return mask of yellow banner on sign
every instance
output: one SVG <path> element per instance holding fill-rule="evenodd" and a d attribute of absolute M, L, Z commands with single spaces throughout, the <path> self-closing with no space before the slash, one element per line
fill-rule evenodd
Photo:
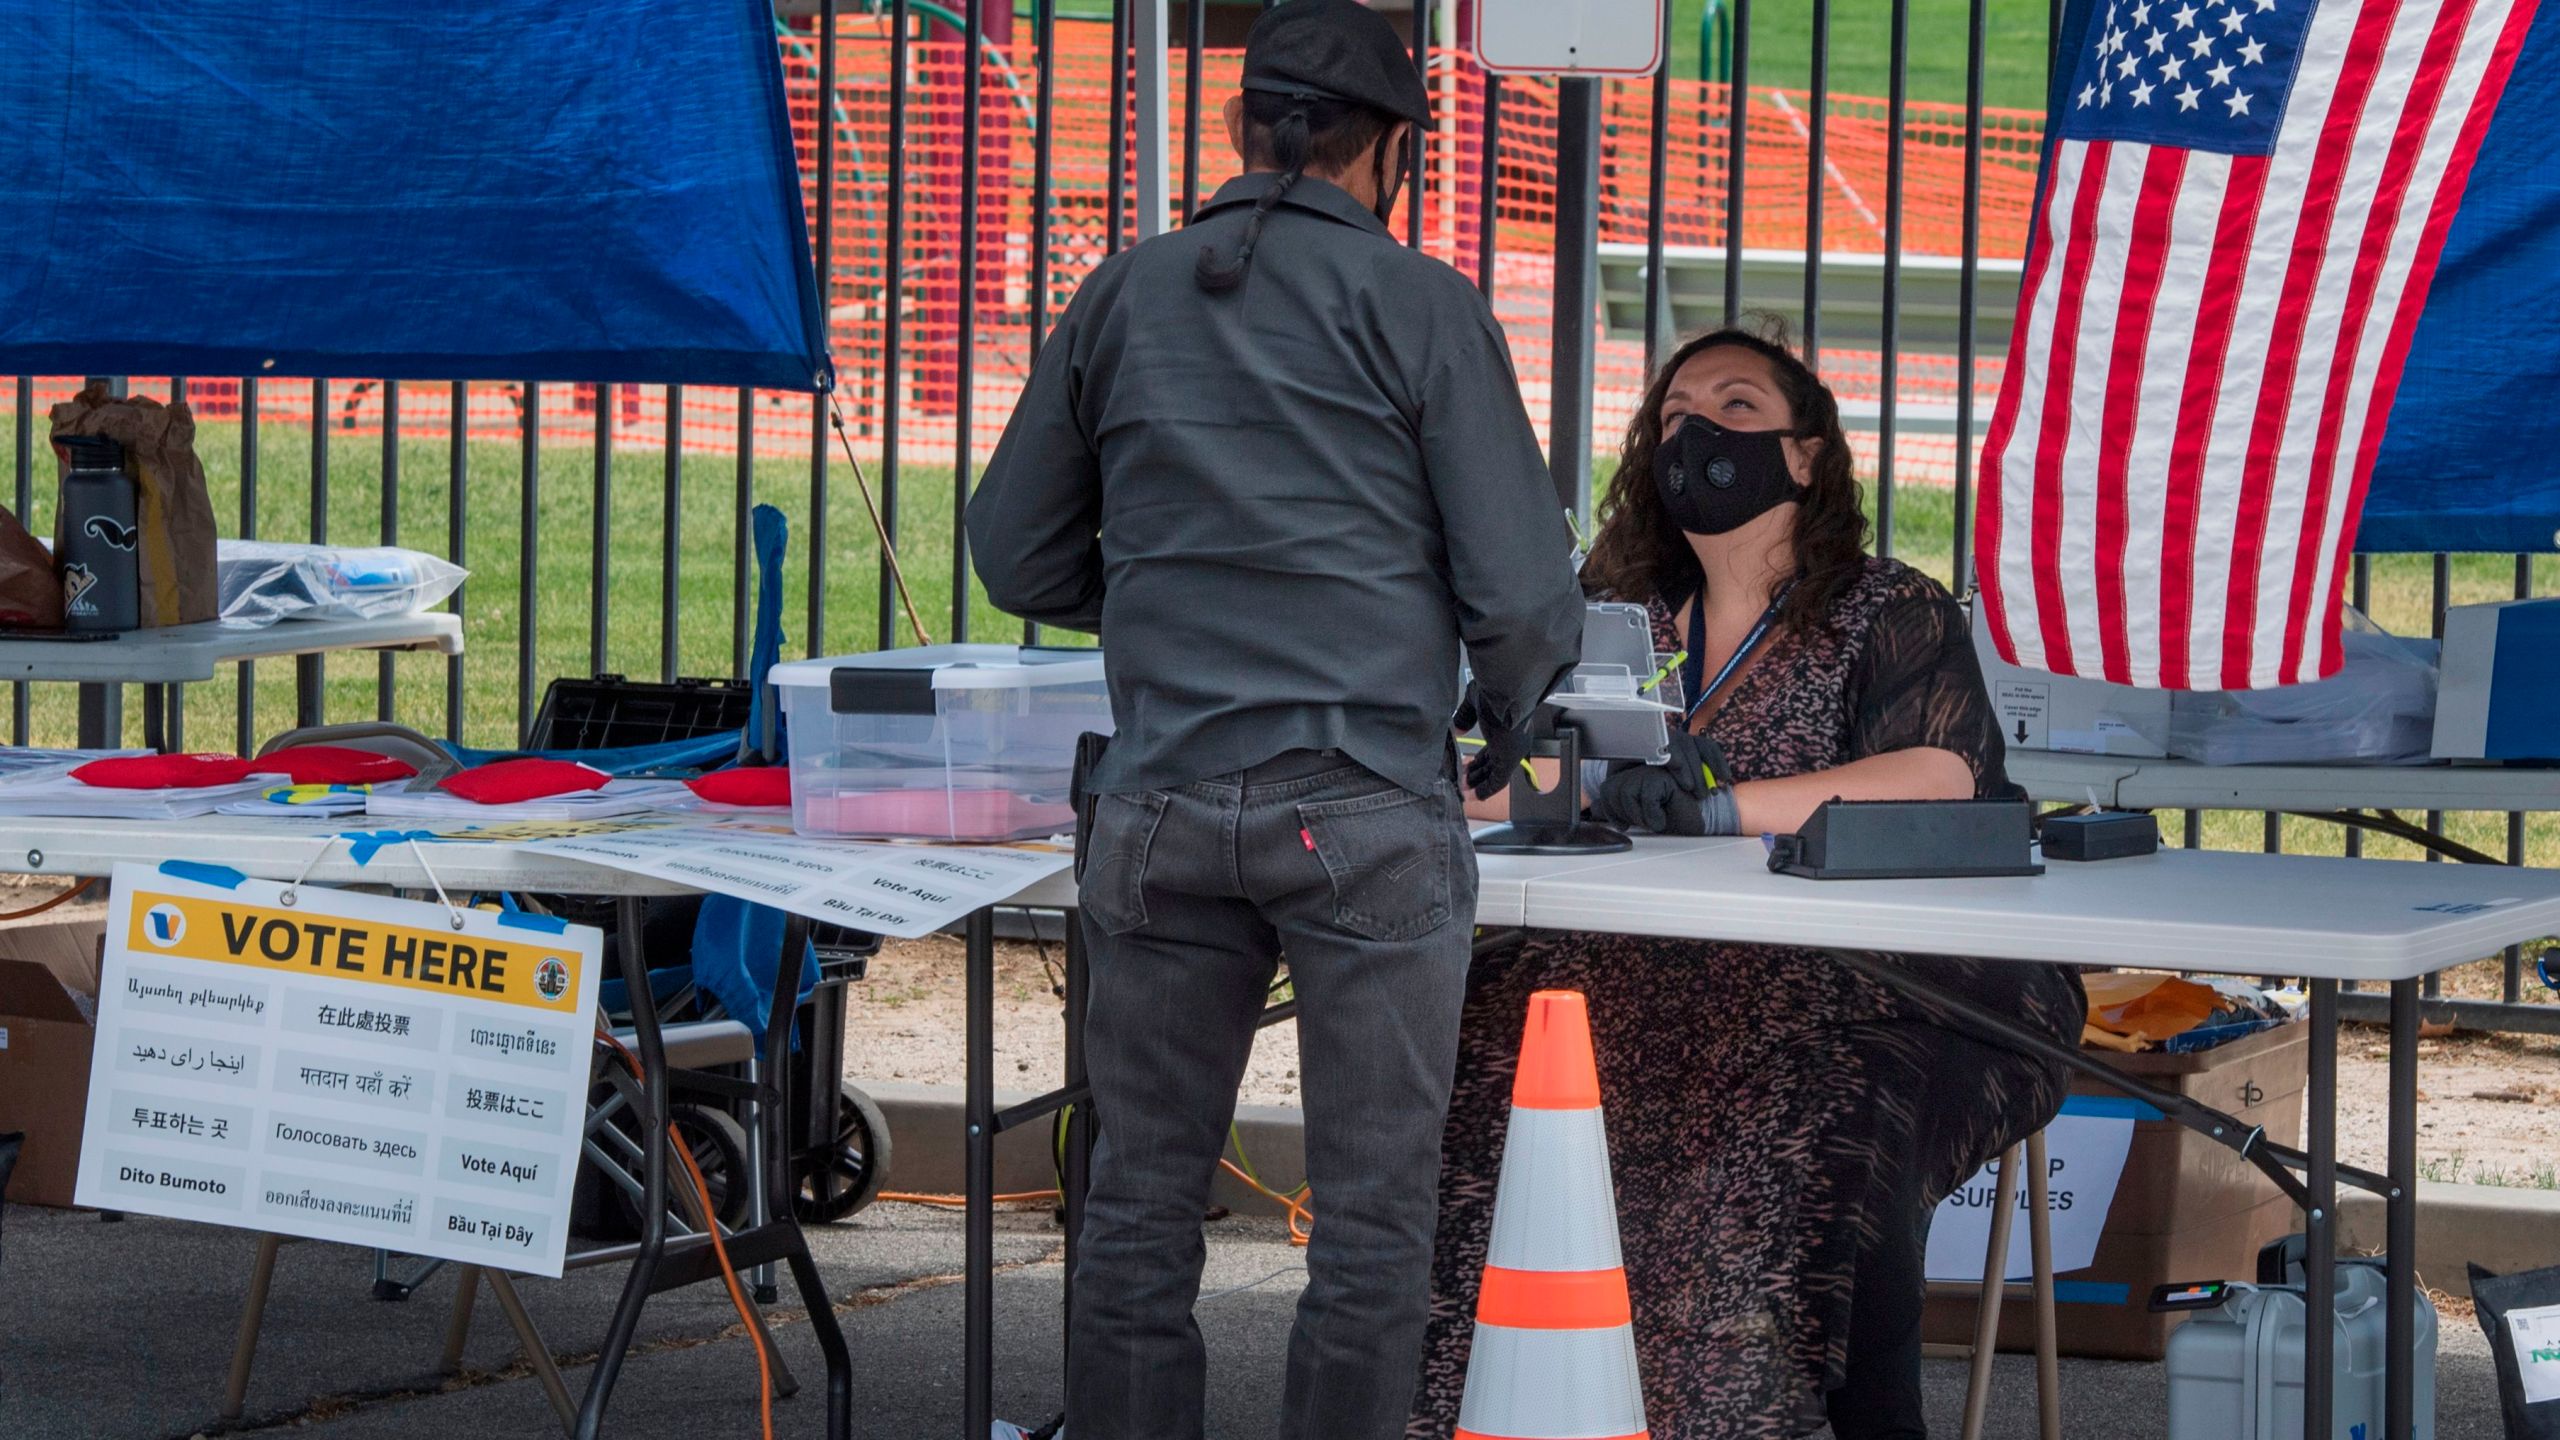
<path fill-rule="evenodd" d="M 568 1011 L 577 998 L 579 955 L 533 936 L 497 938 L 144 890 L 133 897 L 127 946 L 137 956 L 162 955 L 496 1002 L 545 1011 Z"/>

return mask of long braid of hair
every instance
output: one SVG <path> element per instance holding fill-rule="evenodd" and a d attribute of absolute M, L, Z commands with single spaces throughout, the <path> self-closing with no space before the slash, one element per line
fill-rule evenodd
<path fill-rule="evenodd" d="M 1241 285 L 1260 239 L 1267 216 L 1303 175 L 1311 157 L 1312 137 L 1308 110 L 1303 103 L 1293 106 L 1271 130 L 1271 151 L 1282 172 L 1256 203 L 1244 231 L 1236 256 L 1230 261 L 1220 262 L 1213 245 L 1202 245 L 1195 267 L 1195 282 L 1203 289 L 1216 295 L 1233 291 Z"/>

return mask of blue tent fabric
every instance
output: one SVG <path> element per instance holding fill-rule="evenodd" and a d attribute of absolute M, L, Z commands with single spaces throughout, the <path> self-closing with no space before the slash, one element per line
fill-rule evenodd
<path fill-rule="evenodd" d="M 2477 156 L 2414 336 L 2365 504 L 2357 548 L 2367 552 L 2549 551 L 2560 548 L 2560 408 L 2551 397 L 2553 377 L 2560 374 L 2560 168 L 2549 158 L 2553 135 L 2560 132 L 2560 5 L 2544 4 L 2537 13 Z"/>
<path fill-rule="evenodd" d="M 386 5 L 330 0 L 0 0 L 14 55 L 0 116 L 0 373 L 282 375 L 614 381 L 819 390 L 832 380 L 768 0 L 550 0 L 530 6 L 435 0 Z"/>

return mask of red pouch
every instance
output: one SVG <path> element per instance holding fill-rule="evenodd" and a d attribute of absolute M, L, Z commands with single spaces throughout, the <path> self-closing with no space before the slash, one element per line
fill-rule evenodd
<path fill-rule="evenodd" d="M 116 757 L 91 761 L 69 772 L 71 777 L 93 787 L 132 790 L 212 787 L 240 783 L 253 773 L 251 762 L 227 754 L 181 754 Z"/>
<path fill-rule="evenodd" d="M 251 762 L 252 773 L 282 776 L 297 784 L 369 785 L 413 778 L 418 772 L 414 766 L 397 758 L 349 747 L 325 745 L 300 745 L 274 751 Z"/>
<path fill-rule="evenodd" d="M 516 803 L 599 789 L 612 779 L 606 772 L 581 764 L 542 758 L 517 758 L 493 763 L 456 774 L 437 787 L 449 794 L 480 804 Z"/>
<path fill-rule="evenodd" d="M 700 798 L 713 803 L 744 807 L 788 807 L 791 803 L 790 773 L 787 766 L 732 767 L 685 781 L 689 789 Z"/>

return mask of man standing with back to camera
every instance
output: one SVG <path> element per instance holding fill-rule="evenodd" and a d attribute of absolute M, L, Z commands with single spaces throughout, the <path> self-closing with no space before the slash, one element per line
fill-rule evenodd
<path fill-rule="evenodd" d="M 1582 612 L 1565 526 L 1492 313 L 1457 271 L 1396 243 L 1387 225 L 1429 97 L 1391 25 L 1352 0 L 1287 0 L 1255 24 L 1225 124 L 1245 167 L 1184 228 L 1106 260 L 1082 286 L 1042 354 L 965 518 L 978 572 L 1001 609 L 1105 637 L 1116 734 L 1089 777 L 1080 895 L 1092 970 L 1086 1047 L 1099 1133 L 1069 1319 L 1067 1419 L 1072 1440 L 1197 1440 L 1204 1432 L 1204 1352 L 1192 1314 L 1205 1252 L 1201 1224 L 1260 1012 L 1283 953 L 1296 991 L 1309 1178 L 1319 1215 L 1288 1353 L 1280 1434 L 1290 1440 L 1385 1440 L 1404 1431 L 1426 1315 L 1440 1137 L 1451 1085 L 1477 886 L 1449 729 L 1479 722 L 1488 743 L 1465 770 L 1469 788 L 1490 795 L 1526 753 L 1528 716 L 1577 658 Z M 1461 704 L 1457 680 L 1462 639 L 1475 677 Z"/>

